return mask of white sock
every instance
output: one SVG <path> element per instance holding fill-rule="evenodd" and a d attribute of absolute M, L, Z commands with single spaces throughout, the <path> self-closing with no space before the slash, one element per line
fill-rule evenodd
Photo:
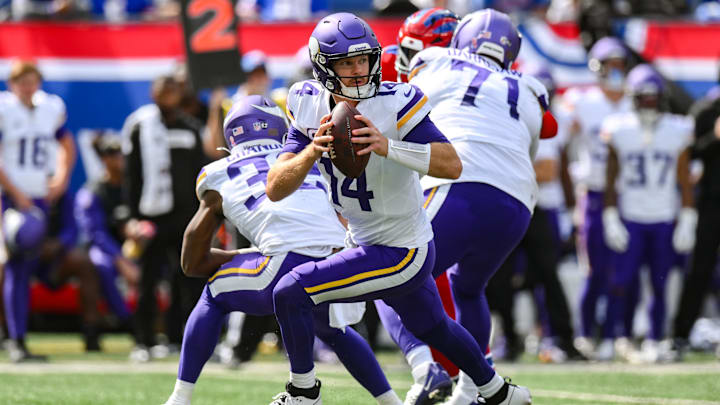
<path fill-rule="evenodd" d="M 481 395 L 485 398 L 490 398 L 500 390 L 503 386 L 505 382 L 503 378 L 496 373 L 490 381 L 484 385 L 478 386 L 478 390 Z"/>
<path fill-rule="evenodd" d="M 190 405 L 195 383 L 186 382 L 178 379 L 177 378 L 173 393 L 165 404 L 166 405 Z"/>
<path fill-rule="evenodd" d="M 392 389 L 376 397 L 375 398 L 378 404 L 379 405 L 402 405 L 403 403 L 396 393 Z"/>
<path fill-rule="evenodd" d="M 316 377 L 314 367 L 312 370 L 306 373 L 299 373 L 301 374 L 290 372 L 290 382 L 293 386 L 297 388 L 305 389 L 314 388 L 315 384 Z"/>
<path fill-rule="evenodd" d="M 405 356 L 409 365 L 410 365 L 415 383 L 419 384 L 423 384 L 428 371 L 429 365 L 434 361 L 429 346 L 422 345 L 414 348 Z"/>
<path fill-rule="evenodd" d="M 460 391 L 464 397 L 475 399 L 478 394 L 478 389 L 473 380 L 464 372 L 460 371 L 455 389 Z"/>

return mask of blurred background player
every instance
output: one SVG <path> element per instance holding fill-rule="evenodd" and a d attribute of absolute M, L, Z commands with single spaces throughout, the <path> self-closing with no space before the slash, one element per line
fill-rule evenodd
<path fill-rule="evenodd" d="M 539 291 L 535 291 L 537 299 L 541 304 L 537 306 L 538 313 L 549 321 L 548 337 L 552 339 L 540 354 L 543 361 L 585 360 L 584 356 L 575 349 L 573 342 L 574 335 L 568 303 L 564 289 L 558 277 L 558 268 L 562 241 L 560 231 L 559 215 L 566 205 L 574 205 L 574 200 L 566 203 L 563 189 L 572 189 L 572 184 L 564 185 L 569 179 L 562 155 L 566 144 L 566 137 L 558 135 L 552 138 L 540 140 L 533 165 L 538 185 L 537 203 L 525 235 L 517 248 L 490 281 L 486 290 L 490 307 L 502 314 L 503 329 L 506 340 L 506 358 L 513 361 L 521 352 L 521 345 L 514 331 L 513 304 L 514 300 L 512 279 L 516 276 L 516 267 L 519 262 L 518 255 L 524 254 L 527 260 L 524 272 L 524 287 L 529 287 L 532 291 L 539 287 Z M 548 104 L 554 99 L 555 83 L 550 73 L 544 66 L 537 64 L 522 65 L 522 74 L 534 77 L 544 85 L 548 92 Z"/>
<path fill-rule="evenodd" d="M 345 232 L 328 201 L 325 183 L 316 166 L 297 195 L 278 203 L 269 201 L 264 193 L 267 172 L 282 148 L 282 142 L 287 130 L 285 113 L 267 98 L 256 95 L 237 98 L 225 121 L 224 134 L 232 155 L 204 167 L 197 178 L 197 194 L 201 205 L 185 232 L 182 256 L 184 272 L 190 276 L 210 277 L 201 298 L 190 317 L 184 338 L 176 387 L 166 405 L 189 405 L 194 386 L 219 337 L 225 315 L 232 310 L 255 315 L 273 314 L 272 292 L 279 278 L 301 263 L 319 260 L 341 249 L 344 243 Z M 325 305 L 317 308 L 313 315 L 318 336 L 335 350 L 353 375 L 382 405 L 399 405 L 400 400 L 390 387 L 368 344 L 351 328 L 332 315 L 336 309 Z M 225 217 L 257 247 L 257 251 L 246 253 L 211 248 L 212 238 Z"/>
<path fill-rule="evenodd" d="M 48 206 L 57 202 L 66 191 L 75 160 L 75 147 L 72 137 L 65 128 L 66 114 L 64 102 L 59 97 L 40 90 L 42 75 L 34 63 L 27 61 L 16 61 L 11 65 L 8 84 L 10 91 L 0 93 L 0 145 L 3 163 L 0 169 L 0 184 L 2 194 L 3 230 L 9 258 L 4 267 L 3 295 L 5 316 L 11 341 L 9 347 L 11 359 L 16 362 L 43 359 L 28 353 L 24 340 L 27 329 L 29 302 L 29 280 L 40 264 L 37 253 L 46 235 Z M 53 162 L 56 166 L 50 167 Z"/>
<path fill-rule="evenodd" d="M 123 151 L 126 160 L 125 191 L 131 220 L 146 220 L 154 226 L 153 236 L 147 243 L 139 257 L 141 272 L 136 318 L 136 347 L 131 354 L 131 358 L 138 361 L 146 361 L 150 359 L 149 349 L 157 344 L 154 325 L 157 306 L 154 291 L 168 269 L 171 291 L 171 304 L 166 314 L 165 330 L 168 340 L 169 348 L 158 347 L 157 356 L 162 357 L 168 351 L 179 350 L 184 323 L 201 293 L 204 284 L 202 280 L 191 279 L 183 275 L 180 268 L 180 251 L 182 243 L 182 233 L 197 207 L 192 180 L 206 161 L 201 140 L 202 124 L 180 110 L 181 88 L 171 75 L 158 77 L 152 84 L 151 94 L 154 103 L 143 106 L 128 117 L 123 128 Z"/>
<path fill-rule="evenodd" d="M 581 262 L 588 267 L 588 275 L 580 301 L 581 324 L 580 335 L 576 342 L 576 347 L 586 356 L 590 357 L 594 355 L 594 346 L 593 339 L 600 325 L 598 319 L 598 300 L 607 298 L 607 283 L 613 267 L 614 255 L 605 243 L 602 220 L 603 194 L 605 187 L 605 169 L 607 157 L 607 147 L 599 137 L 601 125 L 605 117 L 611 114 L 630 111 L 631 101 L 624 94 L 624 80 L 628 65 L 629 54 L 622 42 L 615 38 L 607 37 L 597 41 L 589 51 L 589 67 L 597 76 L 599 85 L 586 88 L 571 88 L 563 96 L 560 124 L 568 126 L 562 129 L 567 132 L 579 142 L 583 161 L 585 167 L 581 181 L 586 193 L 582 203 L 582 221 L 579 239 Z M 628 308 L 634 308 L 638 298 L 639 283 L 635 282 L 635 287 L 628 300 Z M 633 311 L 628 311 L 627 327 L 624 336 L 631 336 L 632 320 Z"/>
<path fill-rule="evenodd" d="M 691 258 L 689 270 L 685 277 L 678 309 L 674 322 L 673 334 L 674 346 L 680 359 L 688 349 L 688 339 L 692 328 L 699 316 L 705 299 L 711 290 L 713 275 L 717 276 L 718 250 L 720 246 L 720 177 L 720 84 L 709 90 L 707 95 L 692 107 L 690 113 L 694 119 L 694 140 L 691 151 L 692 158 L 702 161 L 703 173 L 698 185 L 698 197 L 697 201 L 698 221 L 695 246 Z M 720 359 L 720 345 L 716 352 Z"/>
<path fill-rule="evenodd" d="M 603 121 L 602 134 L 609 146 L 603 223 L 607 245 L 619 253 L 613 274 L 610 279 L 608 313 L 604 330 L 604 339 L 598 351 L 604 361 L 612 358 L 612 341 L 625 313 L 628 290 L 637 278 L 642 265 L 648 264 L 653 294 L 653 299 L 650 309 L 651 329 L 642 346 L 641 361 L 654 362 L 663 359 L 658 343 L 665 335 L 666 304 L 665 299 L 668 274 L 676 259 L 676 253 L 688 253 L 694 245 L 697 213 L 693 207 L 693 193 L 689 167 L 692 123 L 689 119 L 665 112 L 664 84 L 661 77 L 648 65 L 638 65 L 628 73 L 627 88 L 634 105 L 633 111 L 609 116 Z M 678 212 L 678 196 L 682 207 Z"/>
<path fill-rule="evenodd" d="M 125 228 L 130 216 L 130 211 L 123 197 L 123 183 L 125 176 L 125 161 L 122 154 L 120 137 L 112 135 L 98 135 L 93 141 L 93 147 L 104 166 L 104 175 L 95 182 L 84 186 L 77 194 L 75 204 L 75 211 L 81 231 L 87 240 L 89 256 L 97 272 L 103 295 L 111 312 L 117 319 L 122 329 L 129 329 L 131 314 L 123 294 L 118 287 L 117 280 L 118 276 L 122 277 L 130 289 L 136 289 L 140 278 L 140 270 L 134 262 L 123 254 L 122 247 L 126 237 Z"/>

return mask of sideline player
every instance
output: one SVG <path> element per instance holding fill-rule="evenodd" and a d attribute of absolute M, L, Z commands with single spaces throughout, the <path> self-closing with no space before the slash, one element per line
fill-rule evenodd
<path fill-rule="evenodd" d="M 597 316 L 598 301 L 607 296 L 607 285 L 615 256 L 605 243 L 602 220 L 603 198 L 606 171 L 607 147 L 599 136 L 602 122 L 610 114 L 628 112 L 631 108 L 631 101 L 624 94 L 624 83 L 629 54 L 622 42 L 616 38 L 606 37 L 597 41 L 589 51 L 589 67 L 597 76 L 599 85 L 586 88 L 571 88 L 564 95 L 560 106 L 564 119 L 560 121 L 567 124 L 569 135 L 577 138 L 582 147 L 585 166 L 585 175 L 581 181 L 587 190 L 586 194 L 580 205 L 582 220 L 578 240 L 579 256 L 589 269 L 580 304 L 581 326 L 579 336 L 575 341 L 576 348 L 589 358 L 595 355 L 593 339 L 594 329 L 600 325 Z M 629 311 L 630 315 L 626 321 L 626 336 L 631 333 L 633 311 Z M 630 301 L 637 302 L 637 286 Z M 597 354 L 602 355 L 599 349 Z"/>
<path fill-rule="evenodd" d="M 635 310 L 626 307 L 627 295 L 643 264 L 648 264 L 653 294 L 653 299 L 650 309 L 651 326 L 649 336 L 643 341 L 639 360 L 654 363 L 662 358 L 659 342 L 665 335 L 666 305 L 665 301 L 667 277 L 675 261 L 676 253 L 688 253 L 694 245 L 697 214 L 693 206 L 693 192 L 689 171 L 690 154 L 689 149 L 694 124 L 688 118 L 664 112 L 664 86 L 661 77 L 648 65 L 638 65 L 628 73 L 627 87 L 634 104 L 634 111 L 608 117 L 603 123 L 602 134 L 609 146 L 603 220 L 606 242 L 618 255 L 615 271 L 610 278 L 608 312 L 601 346 L 613 347 L 610 342 L 616 335 L 616 328 L 626 310 Z M 678 212 L 678 195 L 680 194 L 682 209 Z"/>
<path fill-rule="evenodd" d="M 470 14 L 461 20 L 449 48 L 429 48 L 418 53 L 411 63 L 410 83 L 419 87 L 426 93 L 433 106 L 431 117 L 449 138 L 458 152 L 464 167 L 462 177 L 454 180 L 426 176 L 422 181 L 426 197 L 425 206 L 432 223 L 438 254 L 432 275 L 438 275 L 447 269 L 459 322 L 471 332 L 481 347 L 487 347 L 490 330 L 490 314 L 484 292 L 487 282 L 523 237 L 537 199 L 537 186 L 532 162 L 547 110 L 548 95 L 543 85 L 533 78 L 508 69 L 520 50 L 521 38 L 507 15 L 493 10 L 484 10 Z M 472 403 L 477 394 L 475 385 L 466 373 L 462 372 L 449 404 L 464 404 Z M 530 400 L 528 391 L 524 388 L 510 403 L 525 403 Z M 402 342 L 413 342 L 407 331 L 401 331 Z M 447 78 L 438 82 L 437 77 Z"/>
<path fill-rule="evenodd" d="M 296 191 L 318 158 L 323 176 L 329 180 L 334 208 L 349 222 L 349 240 L 359 247 L 346 250 L 329 259 L 298 266 L 280 280 L 274 291 L 275 309 L 291 364 L 291 376 L 286 393 L 280 394 L 274 404 L 321 404 L 320 383 L 316 380 L 312 359 L 312 331 L 311 308 L 327 302 L 349 302 L 382 299 L 397 311 L 407 328 L 422 340 L 434 346 L 473 378 L 483 396 L 493 403 L 522 403 L 515 400 L 523 394 L 518 387 L 504 381 L 486 362 L 482 351 L 470 334 L 444 313 L 431 273 L 435 258 L 431 225 L 422 207 L 423 200 L 417 173 L 444 178 L 458 178 L 463 168 L 453 147 L 427 116 L 430 110 L 427 98 L 418 88 L 404 83 L 380 82 L 380 46 L 372 30 L 365 21 L 350 13 L 337 13 L 326 17 L 318 23 L 310 38 L 309 45 L 316 81 L 297 82 L 290 90 L 287 108 L 293 124 L 282 153 L 268 175 L 267 193 L 270 200 L 279 201 Z M 328 152 L 332 136 L 325 133 L 333 124 L 328 122 L 333 105 L 342 100 L 355 106 L 361 114 L 356 117 L 368 126 L 353 131 L 353 142 L 368 145 L 358 154 L 371 154 L 366 170 L 356 179 L 345 177 L 324 154 Z"/>
<path fill-rule="evenodd" d="M 46 237 L 48 207 L 58 201 L 67 189 L 75 158 L 75 146 L 72 136 L 65 128 L 66 114 L 65 104 L 59 97 L 40 90 L 42 75 L 34 63 L 26 61 L 15 61 L 11 67 L 8 82 L 9 92 L 0 92 L 0 156 L 2 163 L 0 170 L 0 186 L 2 194 L 3 229 L 9 257 L 4 267 L 3 301 L 10 340 L 9 357 L 15 362 L 44 359 L 44 357 L 30 354 L 25 346 L 29 307 L 29 277 L 38 269 L 40 264 L 37 252 Z"/>
<path fill-rule="evenodd" d="M 185 231 L 182 253 L 182 268 L 189 276 L 210 277 L 201 297 L 188 319 L 183 340 L 177 381 L 173 393 L 165 405 L 188 405 L 196 382 L 219 338 L 224 317 L 233 310 L 255 315 L 273 314 L 272 292 L 277 281 L 294 267 L 304 263 L 323 259 L 343 246 L 345 233 L 328 201 L 325 184 L 317 168 L 313 168 L 296 194 L 276 204 L 265 197 L 265 185 L 268 169 L 277 159 L 287 127 L 283 111 L 262 95 L 238 97 L 224 123 L 224 135 L 231 155 L 205 166 L 198 175 L 196 190 L 201 205 Z M 333 348 L 351 373 L 376 399 L 379 405 L 398 405 L 401 401 L 390 387 L 368 344 L 351 328 L 341 325 L 331 327 L 335 322 L 328 305 L 323 305 L 314 310 L 315 331 L 320 339 Z M 210 248 L 212 239 L 225 217 L 257 248 L 257 252 L 241 253 Z"/>

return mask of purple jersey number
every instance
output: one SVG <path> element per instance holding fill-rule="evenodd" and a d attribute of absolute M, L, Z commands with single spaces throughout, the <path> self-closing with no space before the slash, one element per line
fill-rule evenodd
<path fill-rule="evenodd" d="M 451 65 L 451 70 L 462 70 L 468 68 L 476 71 L 476 74 L 467 89 L 463 98 L 461 105 L 466 105 L 475 106 L 475 99 L 482 85 L 492 73 L 489 69 L 471 63 L 463 60 L 453 59 Z M 519 95 L 518 80 L 511 77 L 505 77 L 508 87 L 508 91 L 507 102 L 510 108 L 509 115 L 515 119 L 519 119 L 519 115 L 517 109 L 518 97 Z"/>
<path fill-rule="evenodd" d="M 265 156 L 261 156 L 243 159 L 234 162 L 227 167 L 228 178 L 233 179 L 242 175 L 249 191 L 249 195 L 244 204 L 248 210 L 254 210 L 266 197 L 265 190 L 267 179 L 267 175 L 271 164 L 277 159 L 277 153 L 272 153 Z M 311 180 L 311 182 L 303 182 L 299 189 L 320 189 L 326 192 L 324 185 L 319 179 L 321 175 L 319 169 L 314 165 L 308 175 L 307 180 Z M 318 178 L 313 182 L 311 176 Z"/>
<path fill-rule="evenodd" d="M 374 198 L 374 193 L 367 190 L 367 182 L 364 171 L 358 179 L 346 178 L 344 179 L 340 188 L 341 194 L 346 197 L 357 199 L 363 211 L 371 211 L 370 200 Z M 326 157 L 321 157 L 320 162 L 330 178 L 330 184 L 332 200 L 335 205 L 342 207 L 339 201 L 339 197 L 337 188 L 338 184 L 338 178 L 334 175 L 332 161 Z M 351 189 L 353 181 L 356 181 L 355 190 Z"/>
<path fill-rule="evenodd" d="M 626 184 L 631 187 L 643 187 L 648 183 L 648 179 L 646 167 L 647 161 L 645 154 L 641 152 L 637 153 L 630 153 L 625 156 L 625 162 L 630 167 L 633 174 L 632 178 L 627 179 Z M 672 167 L 675 160 L 674 157 L 667 153 L 660 151 L 656 151 L 652 153 L 652 164 L 657 164 L 661 165 L 660 172 L 657 182 L 657 186 L 662 186 L 666 183 L 668 175 Z"/>

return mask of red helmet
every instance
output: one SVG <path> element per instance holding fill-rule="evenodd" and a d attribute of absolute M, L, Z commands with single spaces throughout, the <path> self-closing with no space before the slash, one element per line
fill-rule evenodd
<path fill-rule="evenodd" d="M 429 8 L 420 10 L 407 17 L 399 31 L 397 41 L 398 45 L 398 49 L 395 67 L 399 75 L 405 75 L 409 74 L 409 64 L 413 56 L 418 52 L 428 47 L 433 46 L 447 47 L 451 40 L 455 29 L 459 21 L 459 17 L 451 11 L 440 8 Z"/>

